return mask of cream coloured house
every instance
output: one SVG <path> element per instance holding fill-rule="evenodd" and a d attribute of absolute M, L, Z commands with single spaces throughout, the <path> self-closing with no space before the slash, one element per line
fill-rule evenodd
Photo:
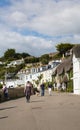
<path fill-rule="evenodd" d="M 37 68 L 31 68 L 31 69 L 30 73 L 25 73 L 24 71 L 20 73 L 19 71 L 18 75 L 19 79 L 25 82 L 24 83 L 25 85 L 27 81 L 32 81 L 30 82 L 35 83 L 33 82 L 39 79 L 37 78 L 41 75 L 43 75 L 42 80 L 44 80 L 44 82 L 49 82 L 50 81 L 51 83 L 52 79 L 52 75 L 54 70 L 56 69 L 57 65 L 54 67 L 54 66 L 50 68 L 49 66 L 49 69 L 47 64 L 46 66 L 42 66 Z M 41 82 L 42 82 L 42 81 L 41 80 Z"/>

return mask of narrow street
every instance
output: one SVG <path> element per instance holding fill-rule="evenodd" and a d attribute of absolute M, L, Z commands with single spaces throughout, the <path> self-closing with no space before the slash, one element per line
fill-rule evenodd
<path fill-rule="evenodd" d="M 33 95 L 35 96 L 31 96 L 31 100 L 30 103 L 27 103 L 25 98 L 21 98 L 16 100 L 13 100 L 6 102 L 0 104 L 0 130 L 80 130 L 80 96 L 75 95 L 67 93 L 59 93 L 54 92 L 53 91 L 52 96 L 49 96 L 47 92 L 44 97 Z"/>

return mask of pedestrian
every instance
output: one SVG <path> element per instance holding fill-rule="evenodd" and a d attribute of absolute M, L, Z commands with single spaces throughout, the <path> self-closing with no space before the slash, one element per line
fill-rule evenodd
<path fill-rule="evenodd" d="M 49 83 L 48 86 L 48 91 L 50 96 L 51 96 L 52 88 L 52 84 Z"/>
<path fill-rule="evenodd" d="M 41 96 L 44 96 L 45 90 L 45 85 L 43 81 L 41 85 L 40 84 L 41 92 Z"/>
<path fill-rule="evenodd" d="M 32 91 L 32 85 L 30 81 L 27 81 L 26 85 L 24 89 L 25 94 L 26 98 L 26 101 L 29 102 L 30 102 L 30 98 Z"/>
<path fill-rule="evenodd" d="M 55 79 L 57 87 L 57 90 L 61 90 L 61 80 L 62 82 L 61 75 L 60 77 L 57 73 L 57 77 L 56 75 Z"/>
<path fill-rule="evenodd" d="M 3 89 L 2 87 L 4 97 L 5 99 L 9 99 L 8 89 L 6 85 L 7 84 L 3 84 Z"/>
<path fill-rule="evenodd" d="M 0 103 L 1 101 L 1 97 L 2 97 L 0 93 Z"/>
<path fill-rule="evenodd" d="M 63 77 L 63 83 L 65 84 L 66 90 L 67 91 L 68 84 L 69 78 L 68 74 L 66 72 Z"/>

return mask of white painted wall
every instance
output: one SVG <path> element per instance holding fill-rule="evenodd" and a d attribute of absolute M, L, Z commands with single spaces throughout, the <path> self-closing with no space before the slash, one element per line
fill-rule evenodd
<path fill-rule="evenodd" d="M 74 54 L 73 57 L 73 88 L 74 94 L 80 94 L 80 58 L 76 58 Z"/>
<path fill-rule="evenodd" d="M 39 77 L 42 73 L 43 75 L 43 77 L 41 81 L 41 83 L 43 79 L 45 83 L 47 81 L 49 81 L 47 82 L 52 81 L 52 74 L 54 70 L 55 72 L 56 67 L 54 68 L 48 69 L 44 71 L 33 73 L 25 74 L 27 73 L 19 73 L 18 75 L 19 79 L 23 81 L 26 86 L 26 82 L 29 81 L 33 82 L 32 83 L 36 80 L 38 80 L 38 75 Z"/>
<path fill-rule="evenodd" d="M 47 81 L 52 81 L 52 77 L 53 69 L 50 69 L 48 70 L 36 73 L 24 74 L 24 77 L 22 74 L 20 77 L 24 82 L 26 86 L 26 82 L 29 81 L 31 81 L 33 84 L 34 80 L 38 80 L 38 75 L 39 77 L 42 73 L 43 75 L 42 81 L 43 79 L 45 83 Z"/>
<path fill-rule="evenodd" d="M 9 88 L 14 88 L 22 85 L 23 87 L 25 85 L 23 80 L 6 80 L 6 83 L 5 81 L 7 88 L 11 87 Z"/>

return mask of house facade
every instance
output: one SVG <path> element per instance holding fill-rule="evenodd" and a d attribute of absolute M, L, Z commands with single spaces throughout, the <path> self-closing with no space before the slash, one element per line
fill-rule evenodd
<path fill-rule="evenodd" d="M 21 86 L 24 86 L 24 81 L 19 79 L 20 80 L 16 79 L 14 80 L 6 80 L 6 83 L 5 81 L 7 88 L 13 88 Z"/>
<path fill-rule="evenodd" d="M 55 67 L 55 65 L 48 67 L 48 65 L 43 66 L 35 68 L 31 68 L 31 69 L 29 73 L 25 73 L 24 71 L 20 73 L 19 71 L 18 75 L 19 79 L 23 81 L 24 81 L 24 85 L 25 85 L 27 81 L 31 81 L 34 85 L 35 81 L 40 80 L 37 78 L 41 75 L 43 75 L 42 78 L 41 83 L 43 79 L 44 82 L 51 82 L 52 80 L 52 76 L 53 72 L 58 64 L 57 63 Z"/>
<path fill-rule="evenodd" d="M 11 62 L 8 64 L 7 63 L 7 67 L 18 65 L 19 65 L 23 63 L 24 63 L 24 59 L 23 58 L 19 60 L 15 60 Z"/>
<path fill-rule="evenodd" d="M 80 45 L 78 45 L 74 47 L 73 50 L 73 88 L 74 94 L 80 94 Z"/>

